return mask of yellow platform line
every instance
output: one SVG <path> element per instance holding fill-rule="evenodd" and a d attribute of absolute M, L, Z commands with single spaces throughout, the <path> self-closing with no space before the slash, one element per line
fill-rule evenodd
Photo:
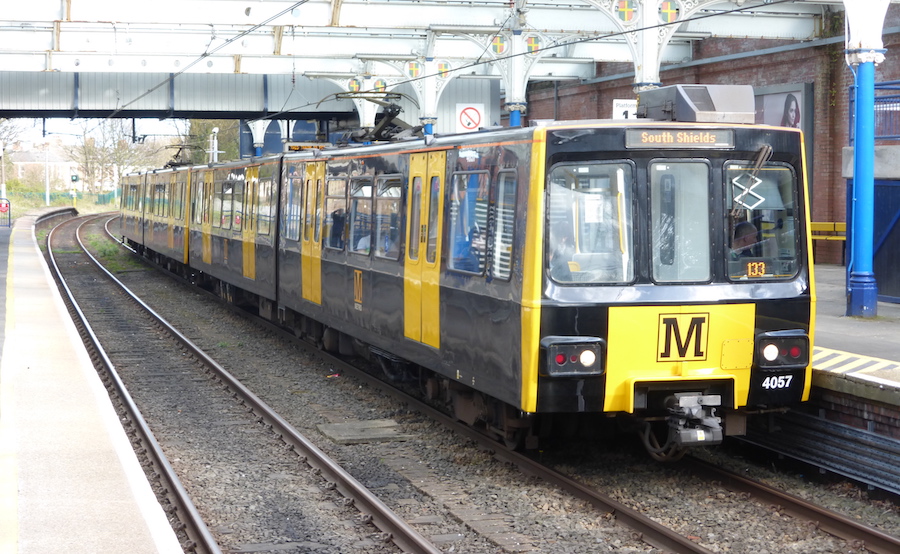
<path fill-rule="evenodd" d="M 815 347 L 813 357 L 813 369 L 827 371 L 835 373 L 846 373 L 857 370 L 862 373 L 868 373 L 885 369 L 891 369 L 900 368 L 900 362 L 850 353 L 822 347 Z"/>

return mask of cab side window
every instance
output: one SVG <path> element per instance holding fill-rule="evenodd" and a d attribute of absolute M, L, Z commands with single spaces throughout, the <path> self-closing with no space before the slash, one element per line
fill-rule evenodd
<path fill-rule="evenodd" d="M 351 179 L 350 189 L 349 238 L 348 250 L 367 256 L 371 250 L 372 232 L 372 199 L 373 187 L 371 177 Z"/>
<path fill-rule="evenodd" d="M 451 185 L 449 215 L 450 256 L 448 260 L 448 268 L 457 271 L 480 274 L 484 272 L 486 262 L 487 242 L 487 227 L 489 200 L 489 176 L 487 172 L 454 173 Z"/>
<path fill-rule="evenodd" d="M 400 217 L 402 186 L 403 182 L 402 175 L 380 177 L 377 181 L 375 224 L 375 256 L 395 260 L 399 259 L 400 243 Z"/>
<path fill-rule="evenodd" d="M 498 175 L 493 192 L 495 197 L 492 203 L 494 212 L 492 233 L 489 248 L 491 255 L 491 273 L 494 278 L 508 280 L 511 274 L 512 262 L 512 254 L 515 226 L 515 213 L 517 189 L 516 173 L 512 171 L 503 171 Z"/>
<path fill-rule="evenodd" d="M 346 192 L 348 183 L 343 179 L 329 179 L 326 184 L 325 211 L 325 219 L 323 228 L 326 248 L 344 250 L 347 205 Z"/>

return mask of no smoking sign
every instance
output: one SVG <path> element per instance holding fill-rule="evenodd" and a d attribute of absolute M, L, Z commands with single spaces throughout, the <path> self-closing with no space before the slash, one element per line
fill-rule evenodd
<path fill-rule="evenodd" d="M 457 116 L 456 119 L 456 131 L 461 133 L 475 131 L 484 125 L 484 104 L 457 104 L 456 109 Z"/>

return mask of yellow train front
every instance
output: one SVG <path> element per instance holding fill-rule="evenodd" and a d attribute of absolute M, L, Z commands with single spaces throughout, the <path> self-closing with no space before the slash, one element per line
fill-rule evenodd
<path fill-rule="evenodd" d="M 523 299 L 523 407 L 534 412 L 595 412 L 633 414 L 640 423 L 647 448 L 659 458 L 678 455 L 687 446 L 720 443 L 724 434 L 744 434 L 747 414 L 788 407 L 808 398 L 811 372 L 810 356 L 814 303 L 802 137 L 799 132 L 760 126 L 647 121 L 625 126 L 611 123 L 591 127 L 558 125 L 542 129 L 535 141 L 543 145 L 544 183 L 536 183 L 528 201 L 532 215 L 528 243 L 545 245 L 542 255 L 525 261 L 526 283 Z M 659 91 L 668 107 L 684 100 L 679 89 Z M 661 438 L 650 428 L 653 421 L 664 422 Z M 528 359 L 529 352 L 540 352 L 536 360 Z"/>

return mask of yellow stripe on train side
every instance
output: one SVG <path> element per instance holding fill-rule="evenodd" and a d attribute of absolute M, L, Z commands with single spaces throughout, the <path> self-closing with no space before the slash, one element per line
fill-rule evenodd
<path fill-rule="evenodd" d="M 544 221 L 542 217 L 528 217 L 526 224 L 526 237 L 525 244 L 530 246 L 523 251 L 523 277 L 521 310 L 522 356 L 521 381 L 521 410 L 534 413 L 537 409 L 537 401 L 541 306 L 543 266 Z M 528 198 L 529 214 L 544 214 L 544 181 L 546 146 L 546 128 L 535 128 L 531 153 L 530 181 L 528 185 Z"/>
<path fill-rule="evenodd" d="M 750 371 L 753 359 L 755 304 L 713 304 L 682 306 L 623 306 L 609 308 L 605 411 L 620 411 L 632 413 L 635 409 L 635 384 L 642 383 L 719 379 L 734 380 L 734 404 L 737 408 L 746 404 L 750 385 Z M 723 404 L 729 404 L 728 399 L 723 399 Z"/>

